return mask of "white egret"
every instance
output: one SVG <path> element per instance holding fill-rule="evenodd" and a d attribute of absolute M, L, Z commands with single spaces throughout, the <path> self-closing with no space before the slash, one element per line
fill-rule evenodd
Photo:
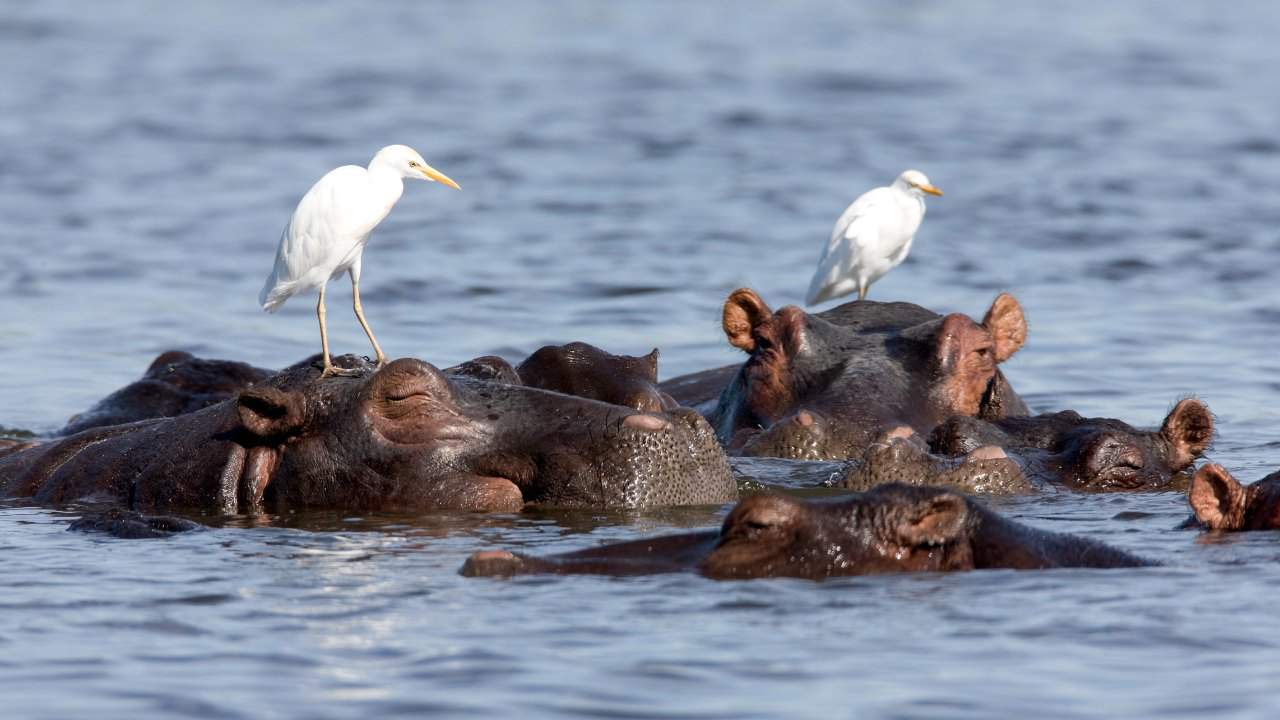
<path fill-rule="evenodd" d="M 859 300 L 864 300 L 870 286 L 903 261 L 909 253 L 916 232 L 925 214 L 924 193 L 941 196 L 942 192 L 931 184 L 924 174 L 916 170 L 906 170 L 890 186 L 875 188 L 858 197 L 839 218 L 813 277 L 807 294 L 806 303 L 812 305 L 857 291 Z"/>
<path fill-rule="evenodd" d="M 378 365 L 385 364 L 386 358 L 363 314 L 359 290 L 362 253 L 372 231 L 387 215 L 403 194 L 403 178 L 416 178 L 442 183 L 458 190 L 458 184 L 426 163 L 416 151 L 404 145 L 390 145 L 379 150 L 366 168 L 353 165 L 339 167 L 324 175 L 301 199 L 281 237 L 272 273 L 268 276 L 258 299 L 266 312 L 275 312 L 293 295 L 315 288 L 319 289 L 317 308 L 323 356 L 323 375 L 349 374 L 331 363 L 326 329 L 325 286 L 329 280 L 347 271 L 351 277 L 354 312 L 373 347 Z"/>

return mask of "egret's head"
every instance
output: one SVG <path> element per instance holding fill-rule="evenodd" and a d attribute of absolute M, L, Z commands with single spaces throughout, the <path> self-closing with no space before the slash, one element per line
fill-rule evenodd
<path fill-rule="evenodd" d="M 899 184 L 909 191 L 916 191 L 933 195 L 939 196 L 943 195 L 942 191 L 938 188 L 932 185 L 927 177 L 921 172 L 917 170 L 907 170 L 900 175 L 895 184 Z"/>
<path fill-rule="evenodd" d="M 406 145 L 391 145 L 381 149 L 375 156 L 371 164 L 381 164 L 389 167 L 399 173 L 404 179 L 423 179 L 441 183 L 456 189 L 460 189 L 457 183 L 425 162 L 418 152 Z"/>

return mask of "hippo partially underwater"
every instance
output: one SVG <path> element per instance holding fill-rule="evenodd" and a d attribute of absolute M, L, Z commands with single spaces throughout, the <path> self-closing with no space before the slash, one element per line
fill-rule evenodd
<path fill-rule="evenodd" d="M 465 368 L 448 375 L 415 358 L 395 360 L 380 369 L 348 355 L 341 363 L 359 376 L 322 378 L 313 361 L 303 362 L 240 391 L 234 398 L 174 417 L 97 427 L 0 456 L 0 487 L 5 495 L 55 505 L 81 501 L 110 504 L 143 512 L 252 513 L 304 508 L 336 508 L 358 510 L 409 510 L 516 511 L 529 502 L 552 506 L 614 508 L 723 503 L 736 499 L 736 483 L 708 423 L 690 409 L 644 412 L 559 393 L 469 377 Z"/>
<path fill-rule="evenodd" d="M 774 312 L 753 290 L 742 288 L 731 293 L 723 306 L 722 326 L 729 343 L 749 354 L 744 364 L 670 379 L 659 386 L 682 404 L 696 407 L 706 415 L 731 454 L 822 460 L 857 457 L 886 425 L 905 424 L 923 434 L 955 414 L 996 418 L 1027 414 L 1027 409 L 997 367 L 1023 347 L 1028 327 L 1020 305 L 1010 294 L 1000 294 L 979 323 L 959 313 L 942 316 L 912 303 L 853 302 L 813 315 L 791 305 Z"/>
<path fill-rule="evenodd" d="M 931 451 L 945 455 L 962 455 L 984 446 L 998 446 L 1019 462 L 1030 479 L 1085 490 L 1163 489 L 1175 483 L 1209 447 L 1214 433 L 1214 417 L 1202 401 L 1189 397 L 1178 402 L 1166 416 L 1158 430 L 1142 430 L 1112 418 L 1086 418 L 1072 411 L 988 420 L 957 415 L 935 428 L 928 439 Z"/>
<path fill-rule="evenodd" d="M 729 513 L 721 528 L 641 539 L 547 557 L 534 557 L 502 550 L 475 552 L 460 571 L 467 576 L 507 576 L 531 574 L 580 574 L 635 575 L 690 571 L 715 579 L 786 577 L 814 579 L 878 573 L 1006 568 L 1013 569 L 1142 567 L 1153 563 L 1089 539 L 1043 531 L 1006 519 L 965 495 L 938 488 L 891 484 L 838 500 L 806 501 L 775 495 L 756 495 L 743 500 Z"/>

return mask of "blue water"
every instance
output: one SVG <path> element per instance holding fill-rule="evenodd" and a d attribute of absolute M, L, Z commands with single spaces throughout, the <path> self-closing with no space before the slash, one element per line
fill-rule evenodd
<path fill-rule="evenodd" d="M 517 359 L 545 343 L 583 340 L 633 355 L 660 346 L 664 377 L 736 360 L 718 328 L 719 306 L 730 289 L 749 284 L 776 307 L 799 301 L 835 217 L 855 195 L 916 166 L 940 186 L 908 262 L 876 285 L 871 295 L 980 316 L 998 291 L 1014 292 L 1032 324 L 1028 345 L 1004 369 L 1032 405 L 1156 424 L 1177 398 L 1194 393 L 1216 410 L 1220 437 L 1210 456 L 1250 481 L 1280 465 L 1274 269 L 1280 261 L 1280 87 L 1269 80 L 1280 63 L 1280 5 L 1165 3 L 517 3 L 152 3 L 8 2 L 0 6 L 0 348 L 0 425 L 46 432 L 131 378 L 167 348 L 281 367 L 319 349 L 309 299 L 268 317 L 254 303 L 290 209 L 319 175 L 395 141 L 412 145 L 464 189 L 413 183 L 365 254 L 364 307 L 388 354 L 418 356 L 443 366 L 489 352 Z M 164 542 L 121 541 L 64 532 L 67 515 L 33 508 L 0 508 L 0 544 L 6 576 L 0 601 L 0 689 L 7 717 L 422 717 L 428 715 L 674 717 L 1273 717 L 1280 709 L 1280 637 L 1271 621 L 1280 577 L 1280 536 L 1268 532 L 1211 540 L 1171 529 L 1187 512 L 1180 495 L 1057 496 L 996 501 L 1001 510 L 1039 527 L 1082 533 L 1167 562 L 1166 568 L 1131 571 L 988 572 L 810 582 L 715 583 L 694 577 L 467 580 L 454 574 L 469 552 L 500 546 L 547 553 L 715 522 L 723 508 L 618 514 L 249 518 Z M 329 317 L 335 351 L 367 352 L 338 282 Z"/>

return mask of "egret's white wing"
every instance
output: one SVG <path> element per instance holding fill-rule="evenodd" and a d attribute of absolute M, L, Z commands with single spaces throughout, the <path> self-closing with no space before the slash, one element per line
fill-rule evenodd
<path fill-rule="evenodd" d="M 881 187 L 863 194 L 845 210 L 835 224 L 831 237 L 811 281 L 806 301 L 809 306 L 855 291 L 857 286 L 854 270 L 858 267 L 863 249 L 877 243 L 880 227 L 878 212 L 892 206 L 893 199 L 889 194 L 890 189 Z"/>
<path fill-rule="evenodd" d="M 367 169 L 349 164 L 332 170 L 315 183 L 300 201 L 282 234 L 272 274 L 268 277 L 259 299 L 266 309 L 273 311 L 295 292 L 322 284 L 389 210 L 372 203 Z"/>

